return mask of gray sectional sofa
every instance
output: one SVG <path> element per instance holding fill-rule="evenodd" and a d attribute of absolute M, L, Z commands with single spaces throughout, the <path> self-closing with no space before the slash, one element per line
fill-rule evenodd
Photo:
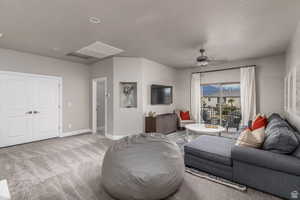
<path fill-rule="evenodd" d="M 266 130 L 267 137 L 261 149 L 247 147 L 235 146 L 235 140 L 214 136 L 203 135 L 184 146 L 185 156 L 185 165 L 189 167 L 204 171 L 247 186 L 287 199 L 300 199 L 300 137 L 299 133 L 277 114 L 273 114 L 268 120 L 268 124 Z"/>

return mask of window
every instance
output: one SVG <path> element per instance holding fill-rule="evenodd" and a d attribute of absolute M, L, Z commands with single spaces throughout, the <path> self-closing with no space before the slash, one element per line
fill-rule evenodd
<path fill-rule="evenodd" d="M 240 121 L 241 117 L 240 110 L 240 84 L 238 83 L 223 84 L 209 84 L 201 85 L 201 92 L 202 96 L 201 103 L 201 107 L 202 121 L 203 123 L 220 125 L 232 128 L 238 128 Z"/>

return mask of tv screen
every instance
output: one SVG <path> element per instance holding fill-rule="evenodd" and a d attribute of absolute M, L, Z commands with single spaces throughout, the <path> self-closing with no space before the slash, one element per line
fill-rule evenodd
<path fill-rule="evenodd" d="M 152 85 L 151 88 L 151 104 L 153 105 L 157 105 L 161 104 L 168 105 L 173 103 L 173 87 L 171 86 L 156 85 Z"/>

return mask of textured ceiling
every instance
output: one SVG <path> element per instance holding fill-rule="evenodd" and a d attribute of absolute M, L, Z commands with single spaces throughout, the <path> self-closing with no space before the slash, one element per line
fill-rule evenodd
<path fill-rule="evenodd" d="M 174 67 L 192 67 L 195 63 L 195 58 L 199 55 L 198 50 L 201 46 L 206 48 L 208 55 L 216 59 L 235 60 L 278 54 L 284 52 L 300 18 L 300 0 L 161 0 L 157 1 L 145 0 L 50 0 L 46 1 L 36 0 L 0 0 L 0 32 L 4 34 L 0 41 L 0 47 L 39 54 L 64 59 L 69 59 L 64 55 L 96 41 L 101 41 L 124 50 L 123 56 L 131 56 L 144 57 Z M 101 24 L 90 24 L 87 19 L 92 16 L 101 19 Z"/>

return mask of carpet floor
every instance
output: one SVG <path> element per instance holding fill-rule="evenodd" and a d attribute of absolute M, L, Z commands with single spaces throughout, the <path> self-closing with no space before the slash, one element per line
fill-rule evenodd
<path fill-rule="evenodd" d="M 100 136 L 88 134 L 81 135 L 63 138 L 58 138 L 0 149 L 0 179 L 7 179 L 12 200 L 113 200 L 101 187 L 101 166 L 105 151 L 113 141 Z M 167 199 L 170 200 L 265 200 L 277 200 L 278 198 L 249 188 L 246 192 L 242 192 L 186 173 L 184 181 L 178 192 Z"/>

